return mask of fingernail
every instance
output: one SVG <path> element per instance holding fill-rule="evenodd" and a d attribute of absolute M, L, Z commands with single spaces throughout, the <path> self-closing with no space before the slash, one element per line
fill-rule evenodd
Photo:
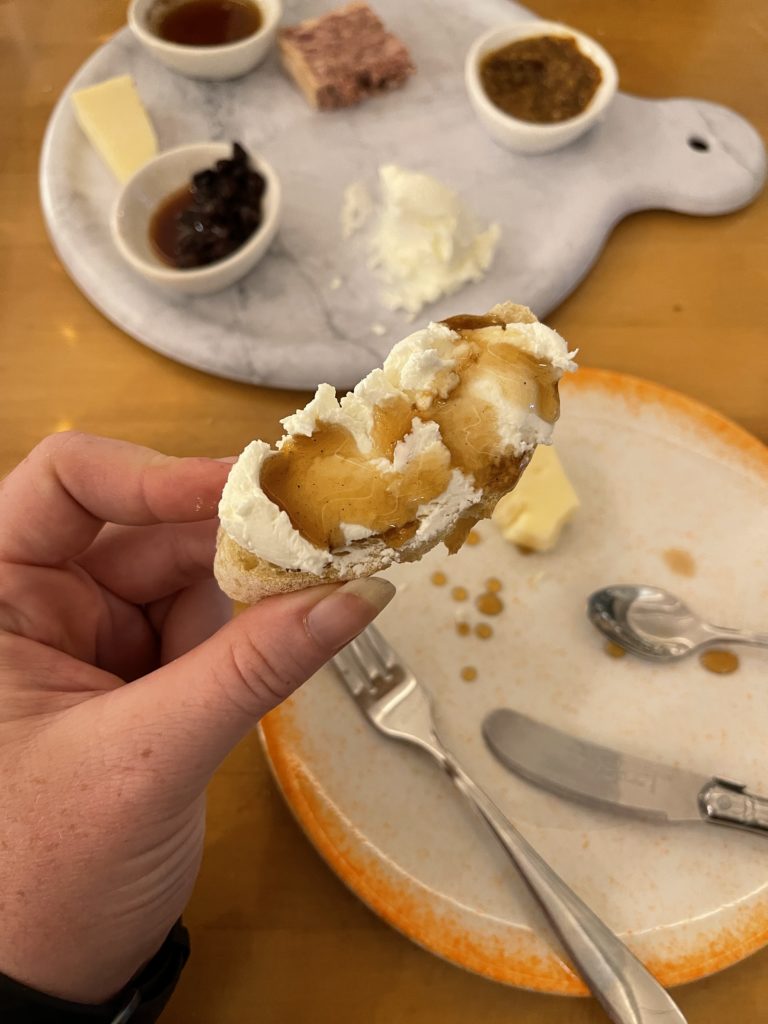
<path fill-rule="evenodd" d="M 223 457 L 213 460 L 221 463 L 232 464 L 236 463 L 239 457 L 240 456 L 231 456 L 227 457 Z"/>
<path fill-rule="evenodd" d="M 310 610 L 305 621 L 307 630 L 319 646 L 335 651 L 361 632 L 395 596 L 395 588 L 389 581 L 376 577 L 370 577 L 348 582 L 321 601 Z"/>

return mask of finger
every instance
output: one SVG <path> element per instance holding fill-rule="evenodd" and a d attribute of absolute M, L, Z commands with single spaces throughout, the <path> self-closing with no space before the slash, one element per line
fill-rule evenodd
<path fill-rule="evenodd" d="M 353 581 L 342 586 L 327 585 L 264 600 L 235 618 L 205 643 L 148 676 L 109 695 L 101 713 L 108 719 L 107 733 L 156 752 L 160 773 L 167 766 L 183 767 L 184 782 L 202 785 L 231 748 L 266 714 L 319 669 L 340 648 L 369 624 L 394 595 L 394 586 L 385 580 L 373 578 Z"/>
<path fill-rule="evenodd" d="M 160 648 L 160 639 L 141 609 L 115 595 L 107 589 L 102 590 L 103 605 L 107 613 L 97 630 L 95 654 L 92 661 L 102 669 L 127 682 L 145 675 L 157 666 Z"/>
<path fill-rule="evenodd" d="M 222 592 L 214 579 L 199 582 L 178 593 L 155 604 L 148 609 L 149 617 L 161 638 L 160 658 L 163 665 L 169 663 L 195 648 L 214 635 L 218 630 L 233 618 L 233 602 Z"/>
<path fill-rule="evenodd" d="M 190 585 L 211 577 L 218 520 L 210 519 L 201 522 L 178 524 L 161 524 L 143 527 L 129 527 L 107 524 L 96 539 L 77 561 L 96 581 L 124 600 L 139 604 L 147 604 L 177 592 Z"/>
<path fill-rule="evenodd" d="M 0 631 L 18 635 L 92 665 L 97 665 L 126 679 L 142 676 L 156 667 L 159 648 L 156 635 L 140 608 L 119 598 L 106 589 L 90 588 L 85 584 L 81 574 L 56 568 L 7 564 L 0 568 Z"/>
<path fill-rule="evenodd" d="M 91 543 L 105 521 L 129 525 L 147 525 L 164 522 L 189 522 L 213 518 L 230 466 L 212 459 L 178 459 L 125 442 L 75 433 L 63 433 L 47 437 L 0 485 L 0 558 L 49 566 L 78 556 Z"/>

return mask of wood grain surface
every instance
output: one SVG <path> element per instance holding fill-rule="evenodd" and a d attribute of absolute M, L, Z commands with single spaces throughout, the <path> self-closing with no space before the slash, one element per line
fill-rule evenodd
<path fill-rule="evenodd" d="M 606 1019 L 595 1003 L 547 997 L 503 988 L 462 972 L 419 950 L 379 921 L 336 880 L 304 839 L 275 789 L 254 735 L 230 756 L 211 787 L 207 856 L 187 918 L 193 934 L 193 957 L 164 1019 L 169 1024 L 331 1024 L 464 1024 L 481 1020 L 486 1024 L 585 1024 Z M 141 347 L 106 321 L 71 284 L 46 238 L 37 196 L 37 163 L 45 125 L 59 92 L 87 55 L 125 21 L 122 0 L 0 0 L 0 475 L 6 473 L 43 435 L 70 427 L 128 439 L 176 454 L 233 455 L 255 436 L 270 440 L 279 434 L 278 419 L 306 401 L 303 394 L 252 388 L 189 371 Z M 682 390 L 710 404 L 761 437 L 768 440 L 768 201 L 763 197 L 745 211 L 711 220 L 660 213 L 634 215 L 619 226 L 587 281 L 548 319 L 581 353 L 580 362 L 638 374 Z M 575 25 L 600 40 L 617 60 L 623 89 L 642 96 L 700 96 L 732 107 L 768 133 L 765 74 L 768 51 L 768 9 L 762 0 L 644 0 L 538 0 L 537 13 Z M 690 1024 L 762 1020 L 768 1000 L 768 950 L 721 974 L 676 991 Z"/>

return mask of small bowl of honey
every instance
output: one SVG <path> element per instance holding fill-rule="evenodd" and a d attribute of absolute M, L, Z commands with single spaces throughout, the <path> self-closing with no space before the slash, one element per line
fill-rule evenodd
<path fill-rule="evenodd" d="M 591 37 L 560 23 L 545 21 L 521 21 L 493 29 L 477 39 L 470 49 L 465 62 L 465 82 L 471 105 L 486 131 L 500 145 L 519 153 L 542 154 L 561 148 L 585 133 L 605 116 L 617 90 L 618 74 L 611 56 Z"/>
<path fill-rule="evenodd" d="M 209 142 L 182 146 L 164 152 L 143 166 L 124 185 L 114 207 L 110 224 L 113 241 L 126 263 L 149 283 L 170 293 L 193 295 L 211 294 L 230 286 L 250 272 L 266 253 L 278 229 L 281 204 L 280 182 L 270 164 L 247 153 L 238 143 Z"/>
<path fill-rule="evenodd" d="M 239 77 L 249 72 L 265 58 L 274 40 L 282 13 L 281 0 L 132 0 L 128 9 L 128 24 L 134 35 L 152 56 L 171 69 L 191 78 L 207 80 L 224 80 Z"/>

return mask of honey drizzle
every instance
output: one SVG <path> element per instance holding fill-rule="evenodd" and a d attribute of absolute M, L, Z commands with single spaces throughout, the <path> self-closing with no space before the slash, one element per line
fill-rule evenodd
<path fill-rule="evenodd" d="M 478 520 L 473 517 L 462 516 L 457 522 L 453 529 L 445 536 L 443 542 L 449 552 L 453 554 L 457 552 L 465 542 L 469 541 L 472 528 Z"/>
<path fill-rule="evenodd" d="M 506 323 L 503 318 L 490 313 L 485 315 L 462 314 L 452 316 L 441 321 L 441 323 L 458 333 L 462 333 L 469 330 L 473 331 L 493 326 L 498 326 L 506 330 Z"/>
<path fill-rule="evenodd" d="M 492 479 L 495 490 L 511 490 L 527 462 L 527 456 L 500 458 L 497 453 L 499 442 L 498 414 L 495 406 L 481 397 L 489 375 L 506 401 L 534 409 L 541 418 L 552 424 L 559 414 L 558 391 L 550 368 L 514 346 L 475 334 L 486 327 L 514 329 L 497 316 L 477 317 L 466 315 L 443 321 L 468 343 L 462 364 L 456 368 L 460 380 L 447 399 L 438 399 L 427 409 L 419 412 L 406 399 L 392 399 L 375 407 L 371 453 L 361 454 L 353 436 L 344 427 L 320 421 L 311 437 L 292 435 L 262 465 L 260 484 L 267 498 L 288 514 L 294 528 L 318 549 L 333 550 L 347 547 L 341 526 L 346 523 L 363 527 L 395 549 L 409 542 L 418 528 L 418 508 L 445 493 L 453 467 L 474 478 L 476 488 L 485 488 Z M 380 458 L 391 461 L 397 443 L 410 433 L 414 417 L 437 422 L 447 452 L 425 452 L 411 460 L 400 474 L 381 473 L 374 463 Z M 445 542 L 451 552 L 459 549 L 477 521 L 470 515 L 461 518 Z"/>
<path fill-rule="evenodd" d="M 474 478 L 477 487 L 484 488 L 493 477 L 495 489 L 507 491 L 513 488 L 528 460 L 528 456 L 498 457 L 499 430 L 497 405 L 481 396 L 488 388 L 488 376 L 493 377 L 504 399 L 512 405 L 529 407 L 548 423 L 555 423 L 559 413 L 558 389 L 549 365 L 540 363 L 511 344 L 474 342 L 458 373 L 461 379 L 448 398 L 434 402 L 426 417 L 438 423 L 443 441 L 451 453 L 453 465 Z"/>
<path fill-rule="evenodd" d="M 367 456 L 362 456 L 353 437 L 345 428 L 332 424 L 321 424 L 311 437 L 295 436 L 288 439 L 279 451 L 263 463 L 260 482 L 266 497 L 289 514 L 292 524 L 310 543 L 323 550 L 345 547 L 341 523 L 359 524 L 381 536 L 390 547 L 398 547 L 411 538 L 418 528 L 417 513 L 419 506 L 432 500 L 444 491 L 450 478 L 450 465 L 443 452 L 426 452 L 412 463 L 403 474 L 382 474 Z M 383 412 L 374 428 L 376 442 L 371 457 L 390 458 L 401 431 L 409 429 L 410 418 L 405 422 L 401 409 L 392 409 L 389 434 Z"/>
<path fill-rule="evenodd" d="M 730 674 L 736 671 L 740 664 L 738 656 L 732 651 L 720 649 L 711 649 L 704 652 L 699 656 L 699 660 L 702 666 L 709 671 L 718 674 Z"/>
<path fill-rule="evenodd" d="M 504 607 L 503 603 L 496 593 L 487 592 L 478 596 L 475 602 L 476 606 L 481 613 L 488 616 L 495 616 L 501 613 Z"/>

